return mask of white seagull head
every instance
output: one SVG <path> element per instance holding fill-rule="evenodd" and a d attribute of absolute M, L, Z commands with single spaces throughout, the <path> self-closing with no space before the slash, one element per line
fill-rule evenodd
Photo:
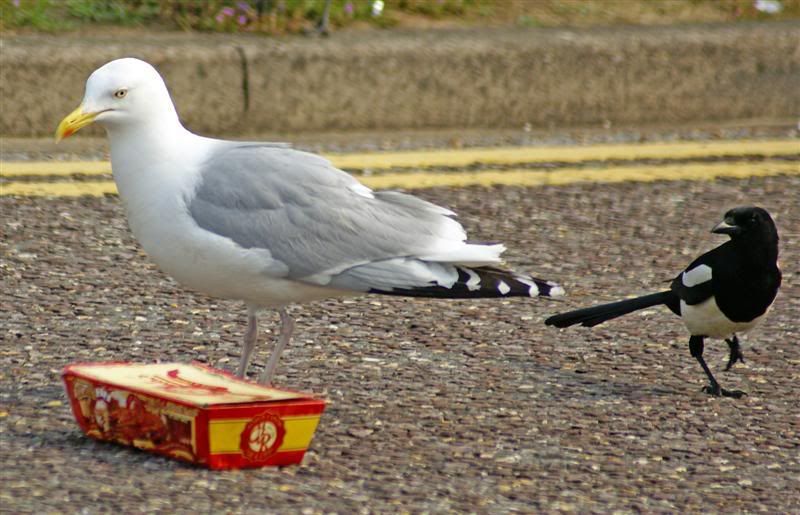
<path fill-rule="evenodd" d="M 176 122 L 178 117 L 166 86 L 161 76 L 153 66 L 141 60 L 133 58 L 122 58 L 107 63 L 91 74 L 87 81 L 83 100 L 80 106 L 62 120 L 56 131 L 56 141 L 69 137 L 80 129 L 92 123 L 96 122 L 110 131 L 126 127 L 156 124 L 162 126 L 166 122 Z"/>

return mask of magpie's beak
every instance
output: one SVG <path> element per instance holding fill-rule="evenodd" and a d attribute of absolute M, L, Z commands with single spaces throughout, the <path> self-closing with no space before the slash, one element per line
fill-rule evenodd
<path fill-rule="evenodd" d="M 734 223 L 731 217 L 726 218 L 712 229 L 712 233 L 734 235 L 741 233 L 741 227 L 740 227 Z"/>

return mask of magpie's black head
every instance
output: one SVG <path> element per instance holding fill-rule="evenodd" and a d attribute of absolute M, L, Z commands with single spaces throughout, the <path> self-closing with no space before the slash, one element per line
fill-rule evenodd
<path fill-rule="evenodd" d="M 713 228 L 712 232 L 720 234 L 728 234 L 733 240 L 742 239 L 754 239 L 778 243 L 778 238 L 777 229 L 770 215 L 765 209 L 758 207 L 738 207 L 728 211 L 725 215 L 723 221 Z"/>

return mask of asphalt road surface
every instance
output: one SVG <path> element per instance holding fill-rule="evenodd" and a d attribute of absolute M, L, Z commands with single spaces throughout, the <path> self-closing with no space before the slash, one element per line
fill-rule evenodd
<path fill-rule="evenodd" d="M 108 360 L 199 360 L 231 371 L 236 366 L 246 314 L 238 303 L 217 301 L 183 290 L 154 267 L 131 238 L 118 197 L 38 198 L 0 197 L 2 344 L 0 351 L 0 512 L 166 512 L 174 513 L 563 512 L 800 512 L 800 275 L 800 202 L 800 176 L 796 175 L 709 181 L 565 185 L 530 188 L 510 186 L 425 189 L 415 193 L 456 210 L 473 238 L 507 242 L 509 265 L 562 283 L 570 294 L 566 301 L 529 300 L 433 301 L 380 297 L 330 301 L 291 308 L 297 319 L 296 337 L 278 369 L 278 384 L 319 394 L 331 401 L 302 466 L 217 473 L 84 437 L 73 420 L 60 381 L 60 369 L 69 362 Z M 706 359 L 724 387 L 748 391 L 744 399 L 711 398 L 700 391 L 706 377 L 689 354 L 685 329 L 665 308 L 640 312 L 596 328 L 559 331 L 542 325 L 546 316 L 562 310 L 658 289 L 698 254 L 724 241 L 709 231 L 729 207 L 760 204 L 774 213 L 781 233 L 784 285 L 767 322 L 742 338 L 746 362 L 723 373 L 728 347 L 718 340 L 707 346 Z M 252 374 L 257 374 L 267 358 L 269 335 L 263 331 Z M 269 329 L 278 317 L 265 315 L 261 326 Z"/>

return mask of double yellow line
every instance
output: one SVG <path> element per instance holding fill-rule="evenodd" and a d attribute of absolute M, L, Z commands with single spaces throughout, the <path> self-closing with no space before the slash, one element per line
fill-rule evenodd
<path fill-rule="evenodd" d="M 528 186 L 562 185 L 580 182 L 604 183 L 633 181 L 638 182 L 681 180 L 708 180 L 727 177 L 734 178 L 780 175 L 800 175 L 800 139 L 756 140 L 600 145 L 577 147 L 516 147 L 421 151 L 330 154 L 325 156 L 338 168 L 361 172 L 359 180 L 373 189 L 399 188 L 416 189 L 443 186 L 451 187 L 505 185 Z M 73 197 L 71 196 L 117 194 L 111 177 L 110 163 L 93 161 L 43 161 L 39 162 L 0 162 L 0 195 Z M 724 158 L 723 162 L 704 162 L 712 158 Z M 476 171 L 463 170 L 469 167 L 481 167 Z M 102 179 L 92 179 L 99 176 L 109 176 Z M 660 161 L 652 164 L 641 161 Z"/>

